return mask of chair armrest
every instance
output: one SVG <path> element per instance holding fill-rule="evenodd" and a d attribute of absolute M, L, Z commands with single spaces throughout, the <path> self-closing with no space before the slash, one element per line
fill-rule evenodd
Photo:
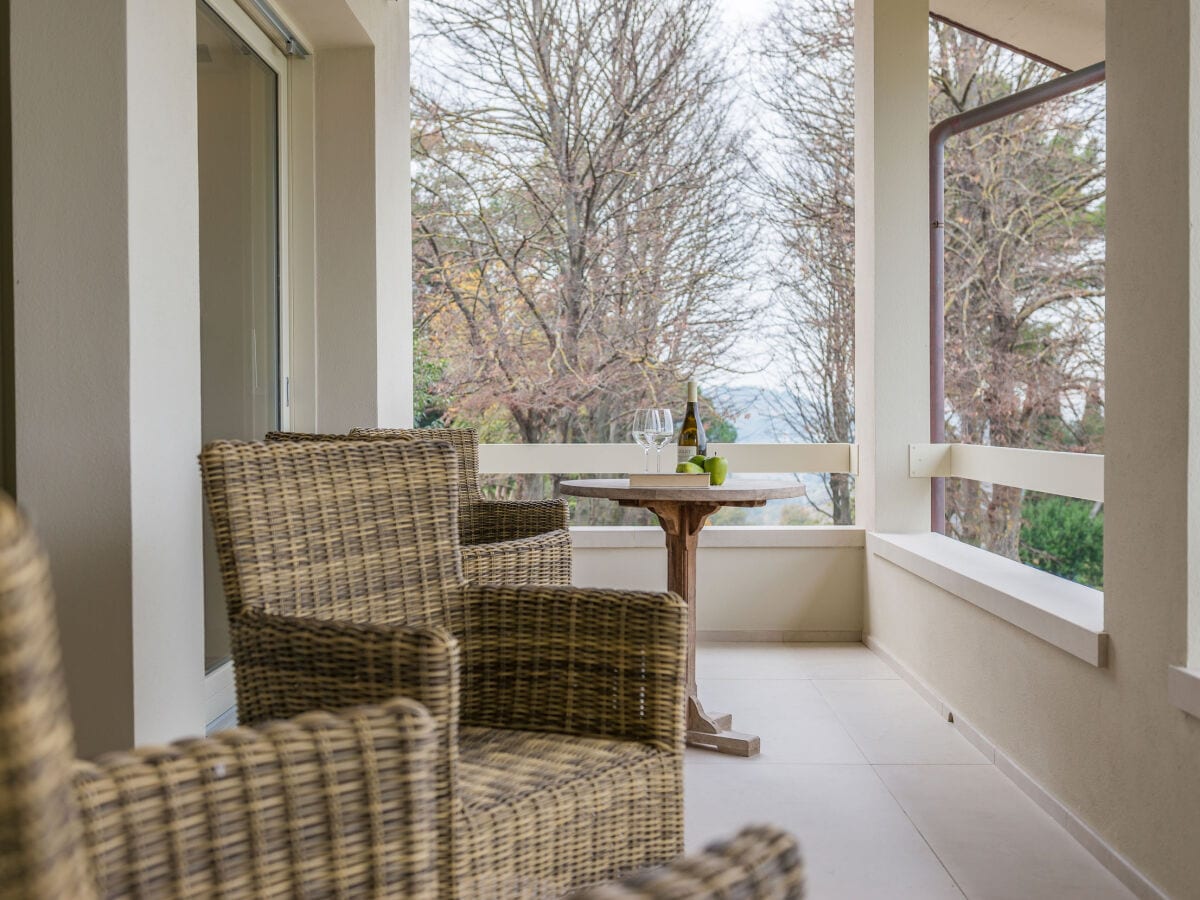
<path fill-rule="evenodd" d="M 248 607 L 230 620 L 239 723 L 247 724 L 292 717 L 314 709 L 337 709 L 366 704 L 380 704 L 400 695 L 422 704 L 439 724 L 456 726 L 458 717 L 459 669 L 457 640 L 446 630 L 437 626 L 396 626 L 347 622 L 272 614 Z"/>
<path fill-rule="evenodd" d="M 459 527 L 463 545 L 490 543 L 528 537 L 568 527 L 568 506 L 564 500 L 558 499 L 535 501 L 472 499 L 461 504 Z"/>
<path fill-rule="evenodd" d="M 289 722 L 270 723 L 259 730 L 237 728 L 211 738 L 102 756 L 96 763 L 77 763 L 73 788 L 83 816 L 85 843 L 100 896 L 411 896 L 430 899 L 438 896 L 434 794 L 435 726 L 429 714 L 413 701 L 395 700 L 381 707 L 357 708 L 338 714 L 313 712 Z"/>
<path fill-rule="evenodd" d="M 520 585 L 569 585 L 571 580 L 572 545 L 569 530 L 559 529 L 529 537 L 486 544 L 465 545 L 461 547 L 463 578 L 471 584 Z"/>
<path fill-rule="evenodd" d="M 458 641 L 445 629 L 437 626 L 394 626 L 344 622 L 270 614 L 249 607 L 230 620 L 239 721 L 252 724 L 268 719 L 291 717 L 313 709 L 337 709 L 365 704 L 379 704 L 404 696 L 424 706 L 437 725 L 437 757 L 434 768 L 438 841 L 441 851 L 453 855 L 459 806 L 457 780 L 460 677 Z M 440 891 L 449 896 L 453 890 L 454 869 L 446 865 L 439 870 Z"/>
<path fill-rule="evenodd" d="M 570 895 L 571 900 L 691 900 L 713 900 L 736 897 L 740 900 L 800 900 L 804 894 L 804 868 L 797 843 L 792 836 L 772 826 L 753 826 L 743 829 L 732 841 L 711 845 L 700 853 L 683 856 L 667 864 Z"/>
<path fill-rule="evenodd" d="M 663 751 L 682 752 L 686 654 L 687 608 L 676 594 L 541 586 L 512 587 L 472 586 L 466 587 L 461 626 L 457 628 L 463 657 L 463 724 L 613 737 L 647 743 Z"/>

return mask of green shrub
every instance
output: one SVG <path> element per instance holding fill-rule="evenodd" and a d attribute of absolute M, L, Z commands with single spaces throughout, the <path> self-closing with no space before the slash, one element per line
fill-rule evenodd
<path fill-rule="evenodd" d="M 1103 588 L 1103 536 L 1104 518 L 1102 506 L 1089 501 L 1053 496 L 1030 496 L 1023 503 L 1019 553 L 1022 562 L 1079 583 L 1098 588 Z"/>

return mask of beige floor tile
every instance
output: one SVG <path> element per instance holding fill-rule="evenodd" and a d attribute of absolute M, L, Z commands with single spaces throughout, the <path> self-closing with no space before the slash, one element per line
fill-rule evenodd
<path fill-rule="evenodd" d="M 828 764 L 867 765 L 866 759 L 837 719 L 826 709 L 823 714 L 813 714 L 804 719 L 772 717 L 768 715 L 735 713 L 733 723 L 734 730 L 758 735 L 761 742 L 761 752 L 751 759 L 695 748 L 687 748 L 685 762 L 689 765 L 755 766 L 777 764 Z M 726 709 L 732 712 L 736 708 L 731 705 Z M 806 682 L 791 682 L 803 686 Z"/>
<path fill-rule="evenodd" d="M 1053 900 L 1127 898 L 1134 896 L 1046 814 L 992 766 L 962 766 L 877 766 L 879 775 L 968 897 L 983 900 Z"/>
<path fill-rule="evenodd" d="M 883 661 L 862 644 L 852 643 L 817 644 L 804 643 L 788 644 L 746 643 L 702 643 L 697 648 L 697 674 L 700 679 L 780 679 L 794 678 L 815 679 L 833 678 L 846 679 L 894 679 L 898 677 Z"/>
<path fill-rule="evenodd" d="M 752 719 L 735 716 L 733 724 L 735 731 L 758 735 L 762 751 L 751 759 L 692 747 L 685 749 L 685 760 L 688 765 L 748 765 L 753 766 L 781 764 L 856 765 L 867 766 L 867 761 L 854 742 L 835 720 L 827 722 L 802 722 L 794 720 L 756 722 Z"/>
<path fill-rule="evenodd" d="M 755 765 L 777 763 L 800 764 L 866 764 L 865 758 L 810 680 L 782 680 L 714 679 L 702 682 L 700 696 L 708 711 L 732 713 L 734 730 L 758 735 L 762 743 L 762 753 L 750 759 L 691 748 L 687 752 L 688 764 L 710 764 Z"/>
<path fill-rule="evenodd" d="M 821 719 L 828 717 L 837 722 L 832 710 L 811 681 L 807 679 L 731 679 L 703 678 L 698 680 L 699 695 L 707 710 L 733 713 L 736 725 L 742 717 L 760 724 L 764 721 Z"/>
<path fill-rule="evenodd" d="M 948 723 L 944 720 L 904 681 L 866 680 L 821 680 L 813 683 L 870 762 L 874 764 L 989 764 L 987 759 Z"/>
<path fill-rule="evenodd" d="M 790 645 L 743 643 L 705 643 L 697 646 L 697 679 L 701 682 L 710 679 L 796 679 L 808 677 L 800 653 L 795 652 Z"/>
<path fill-rule="evenodd" d="M 789 646 L 794 647 L 803 661 L 807 677 L 814 679 L 872 679 L 899 680 L 897 673 L 865 645 L 858 643 L 833 643 L 829 644 L 798 644 Z"/>
<path fill-rule="evenodd" d="M 792 831 L 800 841 L 806 864 L 808 895 L 816 900 L 891 900 L 957 898 L 963 897 L 945 870 L 869 766 L 763 765 L 757 766 L 689 765 L 685 767 L 685 814 L 687 847 L 697 849 L 750 823 L 770 822 Z"/>

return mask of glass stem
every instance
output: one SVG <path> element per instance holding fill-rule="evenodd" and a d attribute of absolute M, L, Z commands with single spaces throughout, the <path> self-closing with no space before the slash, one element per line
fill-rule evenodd
<path fill-rule="evenodd" d="M 648 463 L 649 455 L 649 447 L 644 447 L 644 475 L 649 473 Z"/>

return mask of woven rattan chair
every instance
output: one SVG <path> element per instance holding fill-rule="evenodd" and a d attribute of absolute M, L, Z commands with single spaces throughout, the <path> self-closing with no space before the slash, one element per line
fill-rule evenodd
<path fill-rule="evenodd" d="M 239 715 L 245 723 L 404 696 L 422 703 L 439 722 L 438 809 L 441 897 L 549 897 L 673 858 L 682 847 L 682 767 L 686 608 L 677 595 L 543 586 L 466 586 L 461 578 L 455 453 L 446 442 L 361 440 L 336 442 L 214 443 L 203 449 L 201 463 L 229 607 Z"/>
<path fill-rule="evenodd" d="M 436 734 L 430 716 L 414 702 L 399 699 L 381 707 L 308 715 L 256 729 L 233 729 L 216 737 L 104 756 L 94 763 L 75 762 L 46 562 L 26 523 L 7 497 L 0 496 L 0 897 L 34 900 L 110 898 L 405 897 L 436 897 L 433 773 Z"/>
<path fill-rule="evenodd" d="M 797 843 L 790 834 L 771 826 L 752 826 L 744 829 L 731 840 L 711 845 L 702 853 L 681 857 L 664 866 L 637 873 L 619 881 L 587 889 L 572 895 L 571 900 L 729 900 L 798 900 L 804 896 L 804 867 Z"/>
<path fill-rule="evenodd" d="M 356 439 L 391 440 L 445 440 L 454 447 L 458 460 L 458 523 L 464 578 L 471 584 L 535 584 L 570 585 L 572 549 L 568 525 L 568 507 L 564 500 L 492 500 L 484 497 L 479 486 L 478 435 L 473 428 L 414 429 L 377 429 L 355 428 L 347 435 L 270 432 L 266 437 L 267 441 L 340 440 Z"/>

